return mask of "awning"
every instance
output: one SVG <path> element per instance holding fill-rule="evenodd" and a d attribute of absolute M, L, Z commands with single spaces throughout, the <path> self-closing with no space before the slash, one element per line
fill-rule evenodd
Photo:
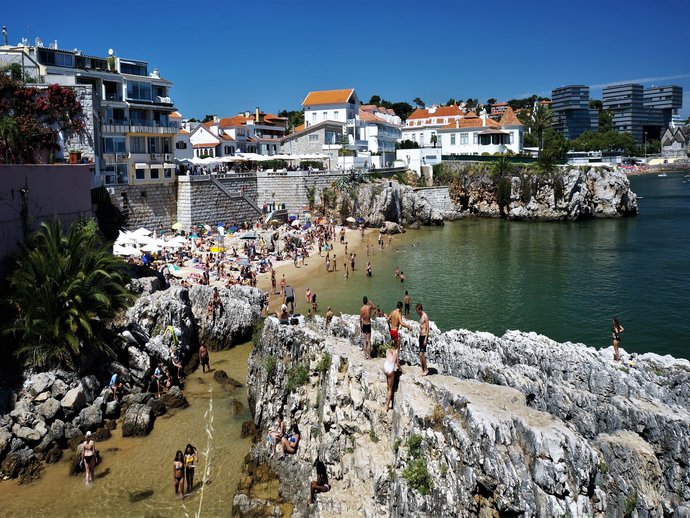
<path fill-rule="evenodd" d="M 485 130 L 478 133 L 480 135 L 494 135 L 494 134 L 498 135 L 499 134 L 504 135 L 508 135 L 511 133 L 503 130 L 493 129 L 487 129 L 489 130 Z"/>
<path fill-rule="evenodd" d="M 165 169 L 170 168 L 174 169 L 176 168 L 175 164 L 169 163 L 164 163 L 163 165 Z"/>
<path fill-rule="evenodd" d="M 149 168 L 149 164 L 147 163 L 135 163 L 135 168 L 138 169 L 147 169 Z"/>

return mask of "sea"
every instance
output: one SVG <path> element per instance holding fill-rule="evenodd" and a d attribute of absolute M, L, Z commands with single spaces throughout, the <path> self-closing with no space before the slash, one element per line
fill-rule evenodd
<path fill-rule="evenodd" d="M 501 336 L 508 330 L 532 331 L 562 342 L 570 341 L 600 348 L 611 346 L 612 319 L 617 316 L 626 330 L 621 336 L 621 347 L 629 353 L 652 352 L 690 359 L 690 186 L 689 169 L 662 177 L 652 174 L 630 177 L 631 187 L 638 197 L 639 216 L 616 219 L 594 219 L 576 222 L 522 222 L 469 218 L 394 236 L 391 245 L 379 250 L 372 234 L 367 254 L 358 254 L 355 272 L 345 279 L 341 263 L 333 274 L 315 276 L 309 288 L 317 292 L 321 315 L 329 305 L 335 312 L 357 313 L 363 294 L 389 313 L 408 290 L 414 303 L 422 303 L 429 316 L 443 331 L 458 328 L 489 332 Z M 395 279 L 394 271 L 398 265 L 405 274 L 404 284 Z M 367 278 L 364 271 L 367 260 L 372 262 L 373 276 Z M 417 318 L 413 308 L 410 318 Z"/>

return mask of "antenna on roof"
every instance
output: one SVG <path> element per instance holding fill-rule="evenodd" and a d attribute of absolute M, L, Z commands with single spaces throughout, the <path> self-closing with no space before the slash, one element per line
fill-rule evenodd
<path fill-rule="evenodd" d="M 38 47 L 43 47 L 43 43 L 41 39 L 38 37 L 36 37 L 35 40 L 35 46 Z"/>
<path fill-rule="evenodd" d="M 57 50 L 58 46 L 58 44 L 57 40 L 54 40 L 53 42 L 49 44 L 49 48 Z"/>
<path fill-rule="evenodd" d="M 114 54 L 114 51 L 111 47 L 108 51 L 108 55 L 111 56 L 115 55 Z"/>

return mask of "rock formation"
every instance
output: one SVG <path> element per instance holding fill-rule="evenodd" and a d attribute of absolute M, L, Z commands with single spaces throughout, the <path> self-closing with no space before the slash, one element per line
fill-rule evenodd
<path fill-rule="evenodd" d="M 156 418 L 171 408 L 183 408 L 189 405 L 179 387 L 173 387 L 158 401 L 148 391 L 154 369 L 159 364 L 167 365 L 173 373 L 172 350 L 177 347 L 180 359 L 189 370 L 196 366 L 199 336 L 215 349 L 228 348 L 249 337 L 260 318 L 261 292 L 255 288 L 237 287 L 219 290 L 225 311 L 223 317 L 214 320 L 208 317 L 207 307 L 212 295 L 212 287 L 196 286 L 189 289 L 176 287 L 161 291 L 142 290 L 142 294 L 128 311 L 123 321 L 113 325 L 115 331 L 119 331 L 121 340 L 113 346 L 118 359 L 101 365 L 102 370 L 84 377 L 59 369 L 42 373 L 24 372 L 24 384 L 16 391 L 10 392 L 7 398 L 13 404 L 9 413 L 0 417 L 0 474 L 26 483 L 41 475 L 42 462 L 56 461 L 60 454 L 59 448 L 69 447 L 73 449 L 83 441 L 86 431 L 94 431 L 94 437 L 103 437 L 120 422 L 123 436 L 148 435 Z M 118 403 L 107 384 L 113 372 L 118 372 L 129 393 Z M 155 288 L 156 282 L 147 286 Z"/>
<path fill-rule="evenodd" d="M 384 409 L 386 389 L 381 359 L 363 361 L 355 316 L 335 317 L 328 332 L 319 316 L 304 326 L 283 326 L 273 318 L 267 319 L 261 338 L 251 355 L 248 380 L 249 400 L 259 437 L 264 438 L 280 410 L 289 426 L 297 422 L 302 435 L 297 453 L 279 461 L 263 439 L 254 445 L 248 457 L 250 474 L 267 465 L 280 478 L 280 493 L 294 508 L 293 516 L 636 516 L 687 516 L 690 512 L 690 403 L 690 362 L 648 353 L 614 365 L 611 349 L 597 350 L 580 344 L 558 343 L 538 334 L 509 331 L 503 337 L 460 330 L 440 333 L 433 323 L 428 356 L 435 371 L 423 378 L 418 367 L 406 365 L 399 381 L 392 412 Z M 234 501 L 233 516 L 248 516 L 259 511 L 275 517 L 280 500 L 252 498 L 252 485 L 245 479 Z M 306 505 L 309 481 L 315 478 L 312 467 L 317 458 L 326 465 L 333 490 L 319 495 L 311 512 Z M 403 360 L 415 366 L 417 327 L 412 332 L 402 331 Z M 373 341 L 381 344 L 388 336 L 383 318 L 373 324 Z"/>

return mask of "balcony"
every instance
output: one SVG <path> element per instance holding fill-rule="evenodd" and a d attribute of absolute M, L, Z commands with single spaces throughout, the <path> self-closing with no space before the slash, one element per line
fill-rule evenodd
<path fill-rule="evenodd" d="M 167 96 L 155 96 L 156 102 L 160 104 L 174 105 L 172 104 L 174 104 L 171 98 Z"/>
<path fill-rule="evenodd" d="M 115 121 L 111 123 L 102 125 L 102 129 L 103 133 L 133 133 L 156 134 L 175 134 L 179 131 L 179 127 L 177 123 L 158 123 L 154 121 L 135 121 L 129 122 L 119 121 Z"/>
<path fill-rule="evenodd" d="M 105 96 L 104 101 L 109 102 L 124 102 L 122 95 L 115 93 L 106 93 Z"/>

